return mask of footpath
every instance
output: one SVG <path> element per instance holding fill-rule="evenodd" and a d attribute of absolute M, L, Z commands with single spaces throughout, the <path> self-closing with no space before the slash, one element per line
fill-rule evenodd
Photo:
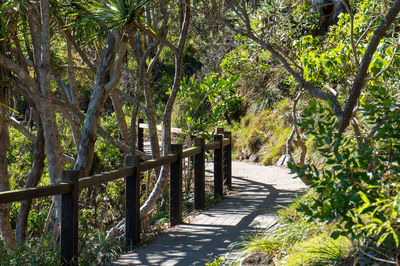
<path fill-rule="evenodd" d="M 188 220 L 186 224 L 176 226 L 157 236 L 151 241 L 137 248 L 132 252 L 123 255 L 117 260 L 106 265 L 203 265 L 216 257 L 222 256 L 229 252 L 230 245 L 238 242 L 255 231 L 261 231 L 273 223 L 276 211 L 284 207 L 293 201 L 298 193 L 307 189 L 300 179 L 294 177 L 287 168 L 271 166 L 263 166 L 242 162 L 232 162 L 232 180 L 234 191 L 228 193 L 225 199 L 212 208 L 201 212 Z"/>

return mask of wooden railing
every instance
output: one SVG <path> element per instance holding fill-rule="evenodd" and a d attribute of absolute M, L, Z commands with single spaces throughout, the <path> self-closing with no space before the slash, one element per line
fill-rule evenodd
<path fill-rule="evenodd" d="M 231 176 L 232 148 L 231 133 L 219 128 L 213 142 L 206 144 L 203 138 L 194 138 L 194 147 L 183 149 L 181 144 L 171 144 L 171 154 L 155 159 L 140 161 L 139 156 L 126 156 L 126 167 L 116 170 L 85 177 L 80 177 L 80 171 L 74 170 L 63 170 L 61 183 L 48 186 L 17 190 L 0 192 L 0 204 L 15 202 L 50 196 L 61 195 L 61 233 L 60 237 L 61 255 L 61 263 L 68 264 L 76 262 L 78 257 L 78 206 L 79 196 L 82 189 L 91 186 L 106 183 L 121 178 L 125 178 L 125 207 L 126 217 L 125 221 L 126 251 L 140 244 L 140 173 L 166 165 L 170 165 L 170 211 L 170 222 L 171 226 L 182 223 L 182 159 L 194 156 L 194 209 L 205 209 L 205 151 L 214 150 L 214 197 L 222 199 L 224 195 L 224 186 L 231 190 Z M 138 136 L 138 144 L 143 143 L 143 131 Z"/>

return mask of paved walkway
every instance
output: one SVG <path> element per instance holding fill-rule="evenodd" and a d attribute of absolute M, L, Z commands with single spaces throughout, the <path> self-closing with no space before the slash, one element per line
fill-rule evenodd
<path fill-rule="evenodd" d="M 188 222 L 191 224 L 179 225 L 160 235 L 150 242 L 137 248 L 133 252 L 123 255 L 116 261 L 107 265 L 203 265 L 211 259 L 226 254 L 229 250 L 229 245 L 242 239 L 243 235 L 252 231 L 264 228 L 273 222 L 276 211 L 293 201 L 297 192 L 303 190 L 307 187 L 298 179 L 289 174 L 289 170 L 281 167 L 262 166 L 241 162 L 234 162 L 232 171 L 234 191 L 225 199 L 214 207 L 198 214 Z"/>

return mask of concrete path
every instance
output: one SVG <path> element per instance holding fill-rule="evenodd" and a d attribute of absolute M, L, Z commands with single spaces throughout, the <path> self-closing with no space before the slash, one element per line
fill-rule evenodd
<path fill-rule="evenodd" d="M 276 211 L 293 201 L 297 192 L 303 191 L 306 187 L 301 180 L 293 178 L 288 169 L 279 167 L 263 166 L 241 162 L 234 162 L 232 171 L 234 192 L 230 192 L 225 199 L 214 207 L 201 213 L 190 219 L 189 224 L 179 225 L 160 235 L 150 242 L 137 248 L 133 252 L 123 255 L 116 261 L 107 265 L 203 265 L 211 259 L 226 254 L 229 250 L 229 245 L 235 242 L 241 241 L 246 234 L 266 227 L 273 222 Z"/>

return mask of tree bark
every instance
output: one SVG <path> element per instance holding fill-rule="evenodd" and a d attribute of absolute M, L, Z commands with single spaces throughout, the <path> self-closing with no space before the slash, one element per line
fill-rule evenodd
<path fill-rule="evenodd" d="M 96 137 L 101 115 L 105 101 L 111 92 L 116 86 L 120 78 L 122 68 L 123 60 L 125 56 L 126 48 L 126 43 L 122 42 L 118 44 L 118 42 L 113 34 L 109 32 L 106 46 L 104 50 L 100 65 L 97 70 L 94 84 L 93 93 L 89 105 L 82 130 L 81 141 L 76 162 L 74 166 L 74 170 L 82 170 L 82 176 L 85 176 L 89 174 L 91 166 L 93 162 L 94 148 Z M 117 51 L 119 45 L 119 53 L 117 62 L 114 63 L 114 61 Z M 113 73 L 111 73 L 112 65 L 114 64 Z"/>
<path fill-rule="evenodd" d="M 177 93 L 179 89 L 182 77 L 183 71 L 183 51 L 186 40 L 187 34 L 189 27 L 191 15 L 191 4 L 190 0 L 185 0 L 183 5 L 185 9 L 184 16 L 183 24 L 180 32 L 180 36 L 178 46 L 174 51 L 175 53 L 175 73 L 174 80 L 170 95 L 168 99 L 166 107 L 164 111 L 163 118 L 163 128 L 162 132 L 163 138 L 162 140 L 163 144 L 163 154 L 167 156 L 170 150 L 171 140 L 171 122 L 172 108 L 176 98 Z M 157 201 L 160 197 L 168 182 L 168 177 L 169 167 L 163 165 L 159 176 L 153 190 L 150 195 L 141 208 L 140 212 L 141 217 L 146 216 L 155 206 Z"/>
<path fill-rule="evenodd" d="M 0 105 L 0 191 L 6 191 L 10 189 L 9 184 L 9 179 L 7 167 L 7 152 L 10 145 L 9 132 L 9 126 L 7 120 L 2 118 L 7 117 L 7 110 L 5 107 Z M 7 252 L 11 254 L 16 247 L 15 235 L 14 235 L 9 218 L 10 204 L 0 204 L 0 228 L 2 237 L 6 245 Z M 8 103 L 8 88 L 1 84 L 0 89 L 0 103 L 7 105 Z M 8 73 L 6 73 L 5 69 L 0 67 L 0 82 L 5 81 Z"/>
<path fill-rule="evenodd" d="M 150 138 L 152 153 L 153 158 L 157 158 L 160 157 L 161 152 L 160 151 L 160 147 L 159 143 L 158 132 L 155 117 L 154 105 L 152 99 L 151 100 L 150 83 L 149 78 L 148 78 L 146 73 L 144 73 L 143 82 L 144 93 L 146 102 L 146 116 L 148 121 Z"/>
<path fill-rule="evenodd" d="M 77 88 L 76 79 L 73 60 L 71 44 L 70 40 L 67 38 L 66 45 L 67 43 L 68 61 L 68 65 L 67 69 L 69 78 L 69 87 L 70 95 L 69 97 L 70 103 L 76 107 L 76 109 L 79 109 L 78 93 Z M 80 120 L 78 116 L 74 114 L 72 116 L 72 121 L 70 121 L 71 126 L 75 145 L 78 152 L 80 142 L 81 140 L 80 124 Z"/>
<path fill-rule="evenodd" d="M 117 120 L 118 123 L 120 128 L 120 132 L 125 143 L 129 146 L 131 141 L 129 132 L 127 124 L 125 119 L 125 115 L 123 111 L 121 103 L 119 94 L 115 91 L 114 91 L 110 94 Z"/>
<path fill-rule="evenodd" d="M 45 155 L 44 150 L 44 134 L 42 124 L 40 119 L 38 116 L 37 121 L 37 137 L 34 146 L 34 155 L 32 167 L 31 171 L 25 184 L 24 188 L 31 188 L 37 186 L 41 178 L 43 172 Z M 21 202 L 21 204 L 17 220 L 16 229 L 16 239 L 19 246 L 20 246 L 24 243 L 26 236 L 26 232 L 28 216 L 31 208 L 32 199 L 27 201 Z"/>

